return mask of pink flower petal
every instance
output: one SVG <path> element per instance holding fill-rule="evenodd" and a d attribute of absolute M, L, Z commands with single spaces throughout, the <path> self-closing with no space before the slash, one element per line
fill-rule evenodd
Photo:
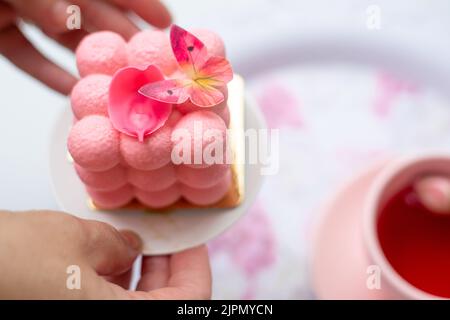
<path fill-rule="evenodd" d="M 144 85 L 153 82 L 164 80 L 164 76 L 157 67 L 151 65 L 144 69 L 140 69 L 135 67 L 126 67 L 119 70 L 114 76 L 111 82 L 109 93 L 109 105 L 108 110 L 110 119 L 114 127 L 119 131 L 131 136 L 137 137 L 142 142 L 146 136 L 152 133 L 164 125 L 171 113 L 173 105 L 150 99 L 139 93 L 139 89 Z"/>
<path fill-rule="evenodd" d="M 179 65 L 184 72 L 192 78 L 196 75 L 197 71 L 195 70 L 200 70 L 208 59 L 208 54 L 205 45 L 195 36 L 184 29 L 176 25 L 172 25 L 170 35 L 172 49 L 175 57 Z"/>

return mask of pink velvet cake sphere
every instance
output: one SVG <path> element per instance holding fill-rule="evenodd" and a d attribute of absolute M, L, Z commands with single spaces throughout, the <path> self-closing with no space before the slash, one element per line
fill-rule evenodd
<path fill-rule="evenodd" d="M 210 205 L 215 203 L 224 197 L 230 187 L 232 182 L 231 178 L 231 174 L 229 171 L 218 183 L 210 187 L 206 188 L 193 188 L 182 184 L 181 192 L 184 198 L 190 202 L 197 205 L 203 206 Z"/>
<path fill-rule="evenodd" d="M 177 68 L 178 65 L 173 54 L 169 38 L 167 34 L 162 31 L 156 30 L 146 30 L 138 33 L 132 37 L 127 45 L 127 49 L 128 63 L 132 66 L 138 67 L 153 64 L 158 66 L 164 74 L 169 75 L 173 73 Z"/>
<path fill-rule="evenodd" d="M 187 166 L 183 165 L 177 166 L 177 176 L 180 182 L 190 187 L 195 188 L 208 188 L 220 182 L 223 177 L 229 172 L 230 168 L 230 164 L 215 164 L 205 168 L 194 168 Z"/>
<path fill-rule="evenodd" d="M 105 171 L 119 164 L 120 160 L 119 143 L 119 134 L 112 126 L 108 118 L 96 115 L 92 115 L 84 118 L 76 123 L 71 129 L 68 140 L 68 150 L 76 163 L 85 169 L 93 171 Z"/>
<path fill-rule="evenodd" d="M 121 136 L 120 150 L 123 158 L 129 166 L 139 170 L 152 170 L 160 168 L 169 163 L 171 159 L 171 152 L 172 148 L 171 137 L 171 128 L 168 126 L 164 126 L 145 138 L 144 142 L 140 142 L 134 137 L 123 134 Z"/>
<path fill-rule="evenodd" d="M 225 156 L 226 140 L 226 132 L 227 128 L 224 121 L 216 113 L 209 111 L 195 111 L 187 114 L 181 118 L 175 126 L 172 133 L 172 140 L 175 149 L 182 149 L 173 151 L 180 155 L 183 160 L 186 159 L 189 163 L 182 163 L 195 168 L 204 168 L 212 165 L 203 157 L 210 145 L 217 145 L 221 144 L 223 148 L 222 153 L 223 160 L 222 163 L 226 160 Z M 189 156 L 183 156 L 183 147 L 185 139 L 190 139 L 191 150 L 190 154 L 191 156 L 189 161 Z"/>
<path fill-rule="evenodd" d="M 111 77 L 106 75 L 98 74 L 93 74 L 81 79 L 74 87 L 71 94 L 71 104 L 74 115 L 77 119 L 81 119 L 86 116 L 94 114 L 108 116 L 108 94 Z"/>
<path fill-rule="evenodd" d="M 128 180 L 131 184 L 144 191 L 150 192 L 159 191 L 166 189 L 175 183 L 177 180 L 173 164 L 170 163 L 159 169 L 144 171 L 131 168 L 128 171 Z"/>
<path fill-rule="evenodd" d="M 110 191 L 115 190 L 127 184 L 127 177 L 125 168 L 120 165 L 116 166 L 111 169 L 105 171 L 99 172 L 92 172 L 85 169 L 76 164 L 75 165 L 75 169 L 81 181 L 88 187 L 93 190 L 104 191 Z"/>
<path fill-rule="evenodd" d="M 230 116 L 229 109 L 227 103 L 227 101 L 225 101 L 220 104 L 209 108 L 203 108 L 195 105 L 190 102 L 186 102 L 177 106 L 177 109 L 180 113 L 185 114 L 192 112 L 199 111 L 210 111 L 215 113 L 220 116 L 225 123 L 225 124 L 228 128 L 230 121 Z"/>
<path fill-rule="evenodd" d="M 212 55 L 225 57 L 225 47 L 223 41 L 220 36 L 213 32 L 209 30 L 205 29 L 193 29 L 190 31 L 204 43 L 208 50 L 208 53 Z"/>
<path fill-rule="evenodd" d="M 118 189 L 111 191 L 100 191 L 92 189 L 88 187 L 86 188 L 88 193 L 91 197 L 95 205 L 100 207 L 102 209 L 116 209 L 124 206 L 133 200 L 134 196 L 134 192 L 132 186 L 126 185 Z"/>
<path fill-rule="evenodd" d="M 102 31 L 100 32 L 92 33 L 84 38 L 79 45 L 76 51 L 77 66 L 80 74 L 83 77 L 90 74 L 96 73 L 112 75 L 119 69 L 127 65 L 126 42 L 121 36 L 113 32 L 107 31 Z"/>
<path fill-rule="evenodd" d="M 178 201 L 181 195 L 180 193 L 180 189 L 178 184 L 174 184 L 166 189 L 160 191 L 152 192 L 146 192 L 142 190 L 137 189 L 135 193 L 138 200 L 145 205 L 151 208 L 156 208 L 154 209 L 162 208 L 166 207 Z"/>

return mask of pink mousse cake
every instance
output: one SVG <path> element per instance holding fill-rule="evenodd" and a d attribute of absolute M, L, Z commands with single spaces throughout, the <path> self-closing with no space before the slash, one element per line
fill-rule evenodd
<path fill-rule="evenodd" d="M 114 80 L 122 70 L 133 67 L 128 76 L 134 79 L 129 82 L 135 91 L 150 81 L 154 81 L 153 75 L 144 74 L 149 66 L 156 66 L 161 72 L 163 80 L 172 79 L 180 73 L 180 64 L 175 55 L 170 35 L 160 30 L 147 30 L 138 33 L 127 42 L 118 34 L 107 31 L 94 33 L 86 37 L 80 44 L 76 52 L 77 65 L 81 78 L 71 92 L 71 102 L 74 118 L 74 122 L 68 138 L 68 149 L 74 162 L 74 169 L 85 186 L 89 195 L 96 206 L 103 209 L 114 209 L 123 207 L 134 201 L 153 209 L 167 208 L 180 201 L 186 202 L 194 206 L 210 206 L 224 198 L 232 185 L 232 175 L 231 166 L 226 163 L 174 163 L 172 153 L 176 139 L 173 134 L 178 129 L 193 133 L 195 123 L 201 123 L 203 131 L 213 128 L 225 138 L 230 119 L 227 103 L 227 85 L 219 87 L 223 97 L 220 103 L 204 107 L 195 104 L 189 99 L 181 103 L 165 104 L 166 119 L 145 134 L 142 139 L 124 130 L 118 130 L 114 123 L 111 108 L 113 95 L 127 89 L 124 80 Z M 223 58 L 225 54 L 224 44 L 220 37 L 209 30 L 197 29 L 189 31 L 204 44 L 209 55 Z M 192 134 L 192 145 L 205 145 L 209 141 L 198 134 Z M 150 99 L 136 92 L 136 99 Z"/>

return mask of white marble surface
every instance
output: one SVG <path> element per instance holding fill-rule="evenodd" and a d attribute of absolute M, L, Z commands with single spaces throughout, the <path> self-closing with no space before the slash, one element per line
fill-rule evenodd
<path fill-rule="evenodd" d="M 450 2 L 443 0 L 401 0 L 395 1 L 383 0 L 375 1 L 353 0 L 332 1 L 262 0 L 217 0 L 213 1 L 195 0 L 171 0 L 167 1 L 175 16 L 176 22 L 184 26 L 203 26 L 217 31 L 224 37 L 230 57 L 238 71 L 254 71 L 255 67 L 247 70 L 247 61 L 243 57 L 258 57 L 265 48 L 272 48 L 280 43 L 279 39 L 293 43 L 307 39 L 318 39 L 325 43 L 331 43 L 341 38 L 332 35 L 343 35 L 358 34 L 359 38 L 372 39 L 382 45 L 384 40 L 406 48 L 442 67 L 443 72 L 450 70 Z M 17 70 L 0 57 L 0 92 L 1 96 L 0 137 L 0 207 L 13 210 L 40 208 L 58 209 L 52 193 L 49 176 L 48 161 L 49 135 L 61 109 L 68 107 L 67 99 L 52 92 Z M 74 60 L 72 55 L 49 41 L 33 28 L 27 27 L 26 32 L 36 45 L 61 64 L 74 71 Z M 371 31 L 366 28 L 366 10 L 369 5 L 378 5 L 381 10 L 381 30 Z M 255 66 L 264 71 L 267 66 L 261 63 Z"/>

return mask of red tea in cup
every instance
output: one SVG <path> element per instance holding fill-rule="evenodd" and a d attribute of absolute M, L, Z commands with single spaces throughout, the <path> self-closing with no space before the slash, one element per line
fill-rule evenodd
<path fill-rule="evenodd" d="M 415 287 L 433 295 L 450 298 L 450 214 L 436 214 L 427 209 L 420 201 L 415 189 L 410 185 L 402 189 L 389 198 L 379 212 L 377 222 L 377 233 L 380 245 L 386 258 L 399 275 Z"/>

